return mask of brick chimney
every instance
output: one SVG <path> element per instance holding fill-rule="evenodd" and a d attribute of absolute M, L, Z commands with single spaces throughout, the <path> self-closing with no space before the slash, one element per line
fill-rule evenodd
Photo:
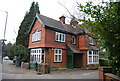
<path fill-rule="evenodd" d="M 76 26 L 78 25 L 78 21 L 75 17 L 71 19 L 70 24 L 70 25 L 75 27 Z"/>
<path fill-rule="evenodd" d="M 66 18 L 63 14 L 60 18 L 59 16 L 59 21 L 64 24 L 65 24 L 65 18 Z"/>

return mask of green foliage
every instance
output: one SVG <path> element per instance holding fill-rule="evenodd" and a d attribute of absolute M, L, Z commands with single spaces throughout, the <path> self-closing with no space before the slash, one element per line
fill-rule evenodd
<path fill-rule="evenodd" d="M 120 3 L 120 2 L 117 2 L 103 3 L 100 5 L 93 5 L 92 2 L 86 2 L 88 3 L 84 6 L 80 4 L 79 7 L 80 11 L 81 11 L 88 15 L 89 17 L 90 18 L 86 17 L 83 17 L 85 18 L 81 20 L 84 21 L 83 26 L 87 27 L 90 31 L 96 33 L 97 37 L 99 38 L 98 40 L 100 44 L 108 50 L 110 55 L 109 56 L 110 64 L 113 70 L 113 74 L 114 73 L 118 75 L 120 75 L 120 5 L 119 7 Z"/>
<path fill-rule="evenodd" d="M 100 58 L 99 60 L 100 66 L 108 66 L 109 64 L 109 60 L 105 58 Z"/>
<path fill-rule="evenodd" d="M 14 56 L 17 56 L 17 60 L 19 61 L 23 61 L 24 62 L 25 60 L 26 62 L 29 57 L 29 53 L 28 49 L 24 46 L 20 45 L 16 45 L 12 46 L 12 48 L 10 50 L 10 55 L 9 56 L 12 60 Z"/>
<path fill-rule="evenodd" d="M 28 34 L 29 28 L 30 26 L 36 14 L 36 13 L 40 13 L 38 3 L 36 2 L 37 3 L 33 2 L 31 5 L 29 12 L 26 12 L 25 16 L 19 28 L 18 35 L 16 39 L 16 45 L 22 45 L 26 47 L 28 47 L 29 39 L 29 32 Z"/>

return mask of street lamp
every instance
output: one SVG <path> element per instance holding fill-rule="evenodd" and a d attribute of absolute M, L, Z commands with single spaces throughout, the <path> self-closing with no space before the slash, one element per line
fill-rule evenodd
<path fill-rule="evenodd" d="M 6 14 L 6 19 L 5 24 L 4 35 L 4 39 L 3 42 L 5 39 L 6 29 L 7 23 L 8 13 L 9 12 L 5 11 L 0 10 L 1 12 L 5 12 Z"/>
<path fill-rule="evenodd" d="M 4 41 L 8 41 L 5 39 L 6 29 L 7 23 L 8 13 L 9 12 L 0 10 L 1 12 L 5 12 L 6 14 L 6 18 L 4 31 L 4 38 L 2 39 L 0 39 L 0 63 L 2 63 L 2 59 L 3 59 L 2 55 L 2 51 L 4 46 L 3 47 L 4 43 L 3 45 Z"/>

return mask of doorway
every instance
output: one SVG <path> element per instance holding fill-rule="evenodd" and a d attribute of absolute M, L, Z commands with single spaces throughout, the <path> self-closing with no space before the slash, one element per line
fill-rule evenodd
<path fill-rule="evenodd" d="M 74 68 L 78 68 L 82 67 L 83 62 L 82 59 L 82 54 L 74 54 Z"/>

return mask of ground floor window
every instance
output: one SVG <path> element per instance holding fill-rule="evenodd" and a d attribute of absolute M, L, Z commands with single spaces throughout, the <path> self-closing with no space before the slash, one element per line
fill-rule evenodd
<path fill-rule="evenodd" d="M 91 51 L 88 51 L 87 55 L 88 53 L 88 64 L 98 64 L 99 62 L 99 53 L 96 49 L 96 52 L 95 50 L 93 51 L 89 50 Z"/>
<path fill-rule="evenodd" d="M 43 63 L 45 59 L 45 55 L 44 50 L 45 49 L 39 48 L 35 49 L 31 49 L 30 60 L 31 61 L 41 63 Z"/>
<path fill-rule="evenodd" d="M 62 49 L 54 49 L 54 62 L 62 62 Z"/>

